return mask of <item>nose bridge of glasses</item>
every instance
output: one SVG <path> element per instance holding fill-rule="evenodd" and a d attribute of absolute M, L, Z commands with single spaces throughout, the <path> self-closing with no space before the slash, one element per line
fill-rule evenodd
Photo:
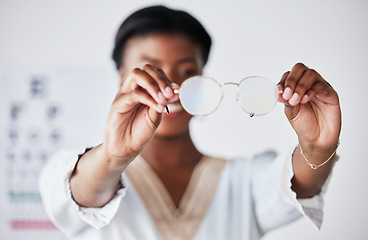
<path fill-rule="evenodd" d="M 221 83 L 221 87 L 224 86 L 231 85 L 236 86 L 236 99 L 238 102 L 238 97 L 239 87 L 239 83 L 233 82 L 224 82 L 226 83 Z"/>
<path fill-rule="evenodd" d="M 234 85 L 238 87 L 240 85 L 238 83 L 232 82 L 224 82 L 226 83 L 221 83 L 222 86 L 229 85 Z"/>

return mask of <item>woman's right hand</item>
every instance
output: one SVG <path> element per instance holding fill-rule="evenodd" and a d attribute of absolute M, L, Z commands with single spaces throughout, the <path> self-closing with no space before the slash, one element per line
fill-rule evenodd
<path fill-rule="evenodd" d="M 143 69 L 135 68 L 131 72 L 122 83 L 121 87 L 116 95 L 109 112 L 105 127 L 104 137 L 104 141 L 101 147 L 106 158 L 112 160 L 130 161 L 137 156 L 144 147 L 152 138 L 161 121 L 162 114 L 167 104 L 178 100 L 178 95 L 172 90 L 180 88 L 177 84 L 172 84 L 163 71 L 150 65 L 145 65 Z"/>

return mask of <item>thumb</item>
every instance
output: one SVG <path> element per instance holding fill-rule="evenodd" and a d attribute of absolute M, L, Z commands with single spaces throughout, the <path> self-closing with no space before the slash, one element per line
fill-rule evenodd
<path fill-rule="evenodd" d="M 290 104 L 285 104 L 284 111 L 286 116 L 289 121 L 291 121 L 296 118 L 296 117 L 298 114 L 300 110 L 300 104 L 299 104 L 295 106 L 289 105 Z"/>
<path fill-rule="evenodd" d="M 162 119 L 162 113 L 158 112 L 152 108 L 148 108 L 147 114 L 148 120 L 152 125 L 152 127 L 156 130 L 159 126 L 160 123 Z"/>

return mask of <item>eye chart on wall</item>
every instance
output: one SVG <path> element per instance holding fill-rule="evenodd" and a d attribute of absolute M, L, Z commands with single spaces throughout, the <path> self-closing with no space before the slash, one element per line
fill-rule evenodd
<path fill-rule="evenodd" d="M 0 239 L 8 240 L 19 239 L 65 239 L 48 218 L 44 210 L 38 188 L 38 180 L 41 169 L 50 157 L 57 151 L 64 148 L 76 148 L 93 146 L 102 141 L 103 126 L 110 103 L 114 96 L 118 86 L 117 77 L 108 71 L 100 71 L 93 69 L 61 69 L 52 71 L 34 72 L 30 71 L 0 70 L 0 109 L 1 113 L 0 124 L 1 131 L 0 144 Z"/>

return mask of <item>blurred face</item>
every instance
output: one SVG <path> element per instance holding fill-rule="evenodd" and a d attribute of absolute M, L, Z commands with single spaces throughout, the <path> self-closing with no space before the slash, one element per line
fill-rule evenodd
<path fill-rule="evenodd" d="M 137 67 L 142 67 L 146 64 L 150 64 L 163 70 L 171 81 L 179 85 L 188 78 L 193 76 L 202 74 L 203 62 L 199 46 L 195 44 L 186 36 L 182 34 L 168 34 L 159 33 L 155 34 L 150 34 L 146 36 L 140 36 L 134 37 L 127 41 L 123 58 L 123 66 L 120 70 L 121 82 L 125 79 L 131 70 Z M 155 135 L 157 137 L 174 137 L 188 132 L 191 115 L 184 111 L 179 101 L 168 106 L 170 110 L 170 115 L 164 113 L 162 121 Z"/>

